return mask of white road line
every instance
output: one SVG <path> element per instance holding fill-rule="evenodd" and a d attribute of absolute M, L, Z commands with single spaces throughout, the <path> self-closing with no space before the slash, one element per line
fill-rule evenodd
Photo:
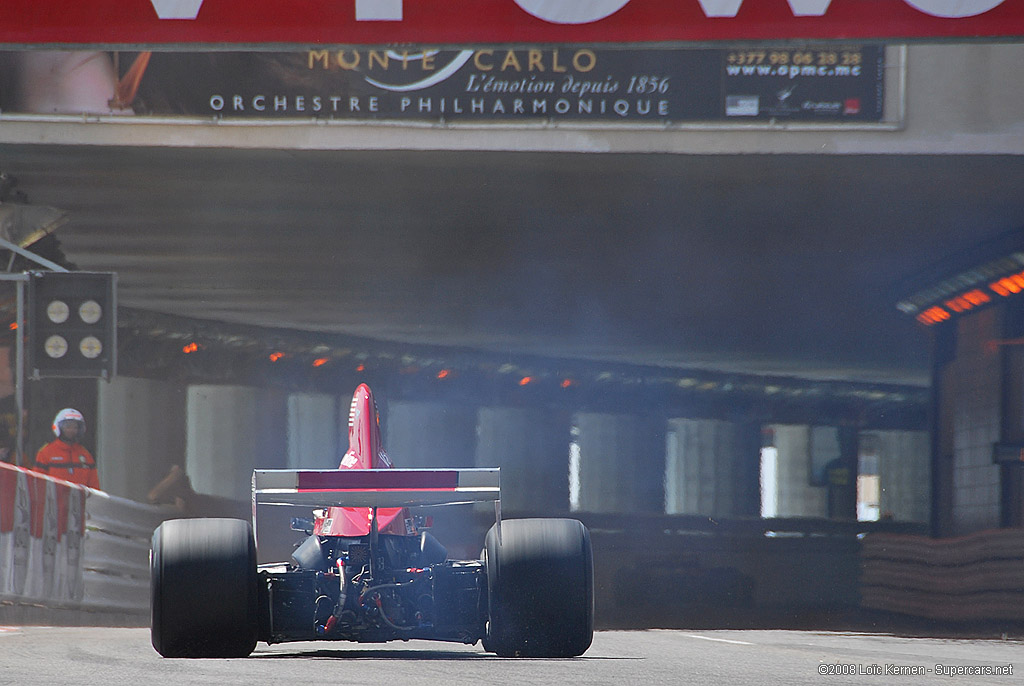
<path fill-rule="evenodd" d="M 743 641 L 711 637 L 694 634 L 682 634 L 683 636 L 691 638 L 709 641 L 740 645 L 755 645 L 754 643 Z"/>

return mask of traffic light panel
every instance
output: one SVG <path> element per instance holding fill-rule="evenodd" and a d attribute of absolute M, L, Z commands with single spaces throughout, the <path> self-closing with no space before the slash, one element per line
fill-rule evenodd
<path fill-rule="evenodd" d="M 116 373 L 116 274 L 91 272 L 32 272 L 29 277 L 27 293 L 26 342 L 26 361 L 29 375 L 36 379 L 50 377 L 93 377 L 112 378 Z"/>

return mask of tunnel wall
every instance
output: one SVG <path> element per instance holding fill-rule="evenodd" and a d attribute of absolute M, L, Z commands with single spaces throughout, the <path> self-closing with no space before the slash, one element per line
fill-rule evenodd
<path fill-rule="evenodd" d="M 999 308 L 991 308 L 960 318 L 941 334 L 949 336 L 949 357 L 937 361 L 935 391 L 938 399 L 935 455 L 939 494 L 938 533 L 943 536 L 958 535 L 1000 526 L 1001 488 L 1000 468 L 992 461 L 992 445 L 1000 440 L 1002 428 L 1002 368 L 1000 351 L 988 345 L 989 341 L 1000 339 L 1002 331 L 1002 316 Z"/>
<path fill-rule="evenodd" d="M 990 529 L 1024 526 L 1024 463 L 1018 456 L 1024 443 L 1024 350 L 1019 343 L 1024 340 L 1024 299 L 1018 297 L 995 301 L 993 306 L 960 315 L 933 328 L 933 389 L 934 401 L 932 455 L 932 479 L 935 507 L 932 514 L 932 533 L 938 537 L 960 536 Z"/>

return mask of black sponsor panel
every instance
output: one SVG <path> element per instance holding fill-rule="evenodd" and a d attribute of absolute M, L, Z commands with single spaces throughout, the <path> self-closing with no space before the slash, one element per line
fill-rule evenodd
<path fill-rule="evenodd" d="M 884 61 L 883 46 L 845 46 L 806 48 L 682 49 L 634 49 L 584 46 L 488 47 L 462 49 L 331 47 L 292 52 L 114 53 L 121 84 L 137 84 L 137 90 L 121 88 L 126 116 L 194 116 L 242 119 L 398 120 L 432 122 L 543 122 L 547 121 L 656 123 L 774 119 L 832 121 L 878 121 L 882 118 Z M 7 111 L 21 111 L 17 102 L 1 103 Z"/>
<path fill-rule="evenodd" d="M 879 121 L 883 114 L 884 49 L 879 46 L 837 47 L 786 49 L 747 49 L 726 51 L 723 62 L 723 81 L 725 92 L 725 108 L 723 114 L 727 119 L 755 119 Z"/>

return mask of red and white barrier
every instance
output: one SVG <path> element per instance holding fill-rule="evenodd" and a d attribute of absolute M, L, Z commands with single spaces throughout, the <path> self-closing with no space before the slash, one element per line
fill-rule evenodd
<path fill-rule="evenodd" d="M 0 604 L 65 610 L 112 613 L 142 617 L 148 613 L 149 578 L 148 559 L 150 538 L 154 529 L 171 514 L 162 509 L 141 504 L 4 463 L 0 463 Z"/>
<path fill-rule="evenodd" d="M 0 595 L 50 603 L 73 603 L 82 599 L 82 568 L 81 561 L 82 543 L 85 532 L 85 506 L 88 489 L 8 464 L 0 464 Z"/>

